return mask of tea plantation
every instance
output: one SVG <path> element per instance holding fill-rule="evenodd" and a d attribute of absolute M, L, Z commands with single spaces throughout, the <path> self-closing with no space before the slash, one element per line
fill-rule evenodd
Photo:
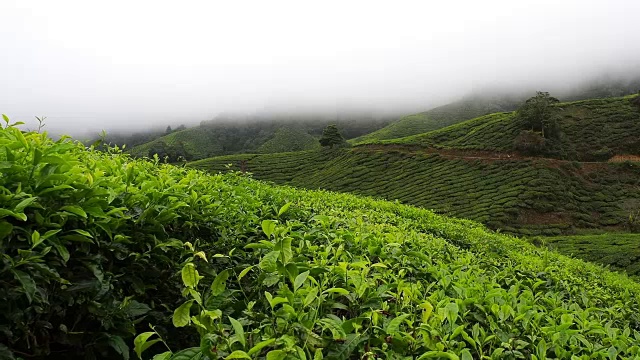
<path fill-rule="evenodd" d="M 424 209 L 352 195 L 278 187 L 235 174 L 209 175 L 197 170 L 130 158 L 115 149 L 99 153 L 67 139 L 52 142 L 44 134 L 24 133 L 10 125 L 0 130 L 0 190 L 0 251 L 0 357 L 9 358 L 267 359 L 272 360 L 299 359 L 625 359 L 640 358 L 640 286 L 625 276 L 536 247 L 514 237 L 493 233 L 475 222 L 446 218 Z M 324 156 L 310 151 L 306 156 Z"/>
<path fill-rule="evenodd" d="M 640 201 L 640 167 L 634 164 L 578 163 L 546 159 L 468 158 L 430 153 L 398 147 L 387 149 L 357 147 L 352 149 L 261 155 L 241 155 L 213 158 L 190 163 L 191 166 L 215 172 L 224 171 L 227 164 L 238 171 L 240 162 L 244 162 L 244 168 L 258 179 L 312 189 L 319 188 L 384 198 L 435 210 L 440 213 L 482 222 L 495 229 L 525 235 L 558 235 L 562 233 L 573 233 L 578 229 L 610 228 L 615 229 L 624 228 L 629 214 Z"/>
<path fill-rule="evenodd" d="M 636 277 L 640 276 L 640 234 L 634 233 L 627 234 L 623 233 L 606 233 L 602 234 L 576 235 L 539 238 L 535 238 L 533 242 L 542 242 L 541 245 L 545 245 L 562 253 L 581 258 L 590 261 L 608 265 L 615 270 L 625 270 L 627 273 Z"/>
<path fill-rule="evenodd" d="M 562 103 L 555 105 L 559 109 L 558 130 L 558 138 L 554 140 L 548 155 L 560 159 L 587 161 L 604 161 L 616 154 L 640 154 L 640 115 L 640 109 L 631 102 L 637 95 L 623 97 L 577 101 L 570 103 Z M 398 139 L 382 141 L 382 143 L 391 144 L 417 145 L 430 147 L 487 150 L 510 152 L 514 150 L 514 140 L 523 128 L 516 118 L 515 113 L 494 113 L 431 132 Z"/>
<path fill-rule="evenodd" d="M 376 142 L 382 140 L 394 139 L 423 133 L 439 129 L 471 119 L 491 113 L 515 110 L 523 100 L 519 97 L 507 96 L 508 95 L 482 96 L 476 95 L 419 113 L 405 116 L 394 122 L 380 129 L 354 139 L 351 142 L 355 144 Z"/>

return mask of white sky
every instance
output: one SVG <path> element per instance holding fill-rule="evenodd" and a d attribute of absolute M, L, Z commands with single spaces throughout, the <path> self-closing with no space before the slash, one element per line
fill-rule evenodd
<path fill-rule="evenodd" d="M 277 108 L 298 109 L 354 106 L 382 110 L 423 110 L 476 88 L 494 84 L 565 85 L 605 71 L 623 70 L 640 63 L 640 0 L 592 0 L 376 1 L 229 1 L 59 1 L 0 0 L 0 111 L 16 119 L 27 119 L 37 115 L 49 116 L 48 128 L 83 129 L 141 128 L 151 123 L 163 124 L 207 120 L 223 111 L 251 112 Z"/>

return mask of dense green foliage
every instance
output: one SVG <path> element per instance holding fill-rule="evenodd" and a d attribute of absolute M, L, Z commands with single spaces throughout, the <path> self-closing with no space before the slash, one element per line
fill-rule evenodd
<path fill-rule="evenodd" d="M 318 142 L 324 128 L 329 124 L 336 123 L 345 138 L 351 138 L 365 134 L 380 128 L 390 122 L 393 117 L 374 117 L 355 114 L 343 119 L 330 118 L 320 116 L 302 117 L 242 117 L 224 116 L 215 120 L 203 122 L 198 126 L 180 131 L 174 131 L 169 134 L 130 149 L 130 153 L 137 157 L 153 156 L 159 150 L 164 151 L 158 155 L 167 154 L 171 163 L 177 160 L 179 156 L 192 160 L 222 155 L 251 152 L 258 153 L 269 153 L 307 150 L 319 147 Z"/>
<path fill-rule="evenodd" d="M 604 233 L 606 234 L 559 236 L 555 237 L 535 238 L 533 241 L 549 247 L 565 254 L 581 258 L 590 261 L 610 266 L 613 270 L 624 270 L 629 274 L 635 276 L 640 276 L 640 234 Z"/>
<path fill-rule="evenodd" d="M 335 124 L 329 124 L 323 131 L 322 135 L 319 140 L 320 146 L 326 147 L 333 148 L 334 146 L 339 147 L 347 144 L 344 138 Z"/>
<path fill-rule="evenodd" d="M 590 100 L 558 104 L 557 137 L 547 148 L 545 155 L 558 158 L 586 161 L 596 161 L 605 160 L 616 154 L 640 154 L 640 114 L 640 110 L 632 105 L 633 96 L 628 97 Z M 497 113 L 478 118 L 428 133 L 382 142 L 384 143 L 429 146 L 443 148 L 472 149 L 500 151 L 512 151 L 514 147 L 514 140 L 522 130 L 527 130 L 527 125 L 519 121 L 514 113 Z"/>
<path fill-rule="evenodd" d="M 0 270 L 0 350 L 3 356 L 52 356 L 68 358 L 126 358 L 158 353 L 157 359 L 286 359 L 437 358 L 460 359 L 485 358 L 638 358 L 640 354 L 640 286 L 625 277 L 488 230 L 473 222 L 443 218 L 427 210 L 350 195 L 276 187 L 233 174 L 211 176 L 198 171 L 131 158 L 114 152 L 96 152 L 64 139 L 54 142 L 41 135 L 8 127 L 0 130 L 0 163 L 3 167 L 0 222 L 2 259 Z"/>
<path fill-rule="evenodd" d="M 239 155 L 201 160 L 188 165 L 215 172 L 224 171 L 227 163 L 238 169 L 239 160 L 245 160 L 245 169 L 258 179 L 312 189 L 320 188 L 399 200 L 406 203 L 432 209 L 448 215 L 480 221 L 495 229 L 527 235 L 571 233 L 580 228 L 623 228 L 640 195 L 640 168 L 634 164 L 586 164 L 544 159 L 520 159 L 504 157 L 491 158 L 492 154 L 439 154 L 399 147 L 358 147 L 331 153 L 319 151 L 257 155 Z"/>
<path fill-rule="evenodd" d="M 523 126 L 532 131 L 540 132 L 543 138 L 551 138 L 556 136 L 558 111 L 558 107 L 553 105 L 560 103 L 558 99 L 552 96 L 547 92 L 542 92 L 538 91 L 536 95 L 526 100 L 524 104 L 517 109 L 516 114 L 517 119 Z"/>

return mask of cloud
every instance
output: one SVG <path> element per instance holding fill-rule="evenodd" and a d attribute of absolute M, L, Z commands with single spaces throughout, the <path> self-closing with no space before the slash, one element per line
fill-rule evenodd
<path fill-rule="evenodd" d="M 446 2 L 420 1 L 332 1 L 312 2 L 290 1 L 113 1 L 100 3 L 83 1 L 6 1 L 0 3 L 0 111 L 19 119 L 40 115 L 49 116 L 49 126 L 73 132 L 85 129 L 139 129 L 155 124 L 197 121 L 213 118 L 218 112 L 254 112 L 272 108 L 301 109 L 330 109 L 342 106 L 360 107 L 381 111 L 420 111 L 476 89 L 499 84 L 513 86 L 568 86 L 605 72 L 623 73 L 640 62 L 640 32 L 636 31 L 640 3 L 626 0 L 598 1 L 468 1 Z"/>

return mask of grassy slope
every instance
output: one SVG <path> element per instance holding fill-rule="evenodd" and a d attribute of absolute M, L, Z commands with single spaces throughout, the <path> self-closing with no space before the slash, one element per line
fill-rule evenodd
<path fill-rule="evenodd" d="M 363 148 L 354 148 L 334 152 L 316 151 L 263 155 L 241 155 L 200 160 L 189 165 L 212 171 L 222 171 L 228 163 L 238 169 L 239 160 L 246 160 L 246 169 L 257 178 L 307 188 L 322 188 L 399 200 L 403 202 L 431 209 L 457 217 L 466 218 L 482 222 L 492 227 L 522 234 L 544 234 L 549 235 L 572 232 L 577 228 L 621 227 L 640 194 L 640 170 L 636 167 L 623 164 L 596 164 L 584 167 L 569 162 L 529 159 L 506 159 L 487 161 L 401 151 L 376 151 Z"/>
<path fill-rule="evenodd" d="M 628 97 L 588 100 L 559 104 L 561 118 L 559 122 L 561 137 L 556 151 L 559 158 L 589 161 L 597 159 L 608 149 L 610 154 L 640 154 L 640 116 L 640 111 L 629 103 L 633 96 Z M 521 130 L 520 126 L 514 119 L 514 113 L 497 113 L 474 119 L 432 132 L 382 142 L 384 143 L 429 146 L 448 148 L 511 151 L 514 139 Z"/>
<path fill-rule="evenodd" d="M 265 153 L 308 150 L 319 147 L 317 140 L 326 126 L 333 123 L 337 124 L 344 137 L 348 139 L 379 129 L 389 123 L 392 118 L 388 116 L 375 118 L 370 115 L 355 114 L 351 115 L 342 115 L 338 118 L 333 117 L 300 117 L 290 116 L 261 118 L 257 117 L 225 117 L 212 121 L 204 122 L 199 126 L 176 132 L 160 137 L 152 141 L 134 147 L 128 151 L 136 157 L 148 156 L 150 149 L 157 148 L 156 144 L 163 143 L 169 147 L 182 145 L 192 160 L 200 159 L 209 157 L 239 153 Z"/>
<path fill-rule="evenodd" d="M 471 97 L 432 109 L 428 111 L 403 117 L 400 119 L 379 130 L 352 140 L 351 143 L 366 143 L 404 137 L 436 130 L 442 128 L 470 119 L 483 115 L 503 111 L 511 111 L 517 108 L 521 101 L 520 99 L 514 99 L 507 97 Z"/>
<path fill-rule="evenodd" d="M 281 127 L 257 132 L 248 136 L 241 133 L 226 131 L 222 128 L 200 127 L 188 129 L 170 134 L 133 148 L 130 153 L 135 156 L 147 156 L 150 150 L 156 143 L 161 142 L 171 145 L 181 142 L 194 160 L 246 150 L 266 153 L 270 152 L 297 151 L 311 149 L 319 147 L 316 138 L 300 127 L 295 126 L 287 127 Z"/>
<path fill-rule="evenodd" d="M 199 159 L 222 154 L 224 150 L 220 143 L 211 140 L 211 136 L 206 131 L 197 131 L 193 129 L 184 130 L 169 134 L 141 145 L 136 146 L 130 150 L 131 154 L 135 156 L 146 156 L 149 154 L 149 150 L 156 144 L 161 142 L 170 146 L 182 142 L 186 150 L 191 154 L 192 154 L 194 159 Z"/>
<path fill-rule="evenodd" d="M 321 148 L 317 138 L 311 135 L 299 127 L 291 126 L 293 127 L 284 127 L 277 130 L 276 131 L 273 137 L 261 145 L 258 150 L 259 153 L 276 153 L 283 152 L 300 151 Z"/>

